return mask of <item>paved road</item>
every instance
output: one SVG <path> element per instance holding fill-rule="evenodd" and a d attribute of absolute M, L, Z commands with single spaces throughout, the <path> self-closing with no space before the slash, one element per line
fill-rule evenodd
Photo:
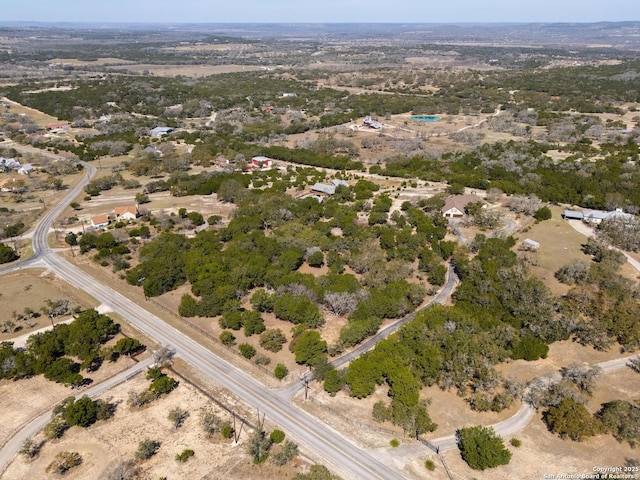
<path fill-rule="evenodd" d="M 38 433 L 51 419 L 52 409 L 41 414 L 26 425 L 5 443 L 0 450 L 0 476 L 2 474 L 14 458 L 25 441 Z M 149 358 L 134 365 L 128 369 L 120 373 L 101 383 L 75 391 L 76 398 L 86 395 L 92 398 L 96 397 L 111 389 L 147 369 L 152 364 L 152 359 Z"/>
<path fill-rule="evenodd" d="M 376 344 L 396 331 L 401 327 L 415 318 L 418 313 L 436 304 L 441 304 L 449 299 L 458 281 L 458 279 L 451 266 L 452 265 L 448 265 L 447 281 L 444 286 L 435 297 L 422 308 L 389 325 L 361 344 L 355 349 L 331 362 L 334 367 L 338 368 L 350 362 L 365 352 L 374 348 Z"/>
<path fill-rule="evenodd" d="M 199 370 L 213 382 L 228 389 L 250 406 L 257 408 L 267 416 L 269 421 L 279 426 L 322 462 L 342 476 L 351 479 L 394 479 L 403 478 L 402 474 L 357 447 L 338 432 L 334 431 L 312 416 L 291 403 L 290 396 L 276 391 L 271 391 L 244 372 L 233 365 L 219 358 L 198 343 L 162 321 L 119 293 L 103 285 L 67 261 L 55 255 L 47 244 L 47 234 L 53 222 L 87 183 L 95 171 L 95 167 L 85 164 L 86 174 L 82 181 L 67 193 L 62 201 L 45 214 L 35 228 L 33 236 L 34 256 L 27 261 L 0 269 L 0 274 L 18 269 L 36 265 L 48 268 L 73 285 L 78 286 L 115 312 L 119 313 L 130 323 L 161 344 L 169 345 L 177 355 Z"/>
<path fill-rule="evenodd" d="M 509 418 L 492 426 L 498 435 L 505 437 L 513 434 L 524 429 L 528 424 L 537 411 L 528 403 L 525 401 L 516 414 Z M 598 363 L 594 365 L 601 368 L 603 374 L 609 373 L 627 367 L 629 360 L 633 359 L 640 358 L 639 354 Z M 445 436 L 426 442 L 434 448 L 438 448 L 440 452 L 456 449 L 457 445 L 455 435 Z M 556 381 L 560 379 L 560 373 L 545 377 L 551 382 Z"/>
<path fill-rule="evenodd" d="M 587 225 L 583 222 L 579 220 L 567 220 L 570 226 L 580 233 L 588 237 L 595 237 L 596 233 L 594 228 Z M 618 251 L 624 255 L 629 263 L 633 267 L 640 272 L 640 262 L 633 258 L 626 252 L 618 248 L 614 247 L 609 247 Z"/>

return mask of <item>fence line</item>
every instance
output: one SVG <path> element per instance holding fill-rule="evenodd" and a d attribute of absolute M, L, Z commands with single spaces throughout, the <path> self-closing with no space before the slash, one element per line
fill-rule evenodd
<path fill-rule="evenodd" d="M 263 366 L 249 360 L 243 356 L 236 350 L 222 343 L 219 338 L 216 337 L 192 322 L 176 313 L 152 298 L 148 298 L 146 299 L 152 303 L 171 315 L 178 320 L 207 338 L 212 341 L 217 345 L 225 348 L 229 352 L 235 355 L 239 359 L 259 369 L 264 373 L 272 377 L 273 372 Z"/>
<path fill-rule="evenodd" d="M 247 420 L 245 416 L 240 414 L 234 410 L 229 408 L 223 403 L 216 398 L 210 393 L 205 390 L 193 382 L 189 381 L 185 377 L 178 373 L 177 373 L 171 366 L 167 368 L 176 376 L 180 378 L 180 381 L 183 381 L 188 384 L 196 390 L 228 413 L 239 418 L 247 425 L 254 430 L 256 427 L 253 423 Z"/>

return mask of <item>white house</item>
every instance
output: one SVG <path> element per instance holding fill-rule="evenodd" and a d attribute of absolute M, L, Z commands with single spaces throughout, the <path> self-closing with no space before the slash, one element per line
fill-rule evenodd
<path fill-rule="evenodd" d="M 138 205 L 129 205 L 131 206 L 116 207 L 114 210 L 115 217 L 117 221 L 130 220 L 135 220 L 139 215 L 139 210 Z"/>
<path fill-rule="evenodd" d="M 617 208 L 613 211 L 589 210 L 575 211 L 566 209 L 564 210 L 563 217 L 568 220 L 581 220 L 586 223 L 594 225 L 599 225 L 604 220 L 617 218 L 628 219 L 633 218 L 633 215 L 626 213 L 621 208 Z"/>
<path fill-rule="evenodd" d="M 95 216 L 91 218 L 91 226 L 95 228 L 99 228 L 107 226 L 110 222 L 109 216 L 107 214 L 103 214 L 101 215 Z"/>
<path fill-rule="evenodd" d="M 29 175 L 34 171 L 34 167 L 30 164 L 24 164 L 26 165 L 22 165 L 17 171 L 19 174 L 24 175 Z"/>

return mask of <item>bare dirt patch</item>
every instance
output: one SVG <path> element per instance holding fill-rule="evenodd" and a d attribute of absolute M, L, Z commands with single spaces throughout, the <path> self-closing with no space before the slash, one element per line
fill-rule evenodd
<path fill-rule="evenodd" d="M 610 435 L 600 435 L 581 442 L 563 440 L 549 432 L 541 419 L 541 415 L 537 415 L 524 430 L 514 436 L 522 441 L 522 447 L 516 448 L 506 445 L 514 453 L 509 465 L 482 472 L 470 469 L 462 459 L 458 450 L 445 453 L 447 463 L 456 478 L 468 478 L 504 480 L 516 478 L 539 479 L 544 475 L 571 474 L 593 474 L 593 467 L 623 467 L 628 459 L 638 458 L 638 452 L 626 443 L 619 443 Z M 598 410 L 601 402 L 617 399 L 632 400 L 640 387 L 640 375 L 628 369 L 623 369 L 600 378 L 598 390 L 590 403 L 590 409 L 593 413 Z"/>
<path fill-rule="evenodd" d="M 39 414 L 52 408 L 55 404 L 72 395 L 82 395 L 83 389 L 73 390 L 48 380 L 41 376 L 37 376 L 29 379 L 14 381 L 4 380 L 0 381 L 0 397 L 2 401 L 3 408 L 0 412 L 0 445 L 4 444 L 10 437 L 24 425 Z M 89 375 L 82 373 L 92 379 L 94 383 L 98 383 L 133 365 L 134 361 L 124 356 L 115 363 L 105 362 L 98 371 Z"/>
<path fill-rule="evenodd" d="M 143 375 L 139 375 L 109 392 L 104 398 L 118 404 L 115 416 L 107 421 L 101 421 L 86 429 L 72 426 L 59 441 L 47 442 L 38 458 L 28 464 L 19 456 L 9 467 L 5 473 L 6 478 L 19 479 L 45 478 L 45 469 L 57 453 L 63 451 L 78 451 L 83 457 L 83 464 L 67 473 L 64 478 L 75 479 L 98 479 L 113 465 L 132 458 L 141 440 L 148 439 L 160 441 L 161 445 L 156 455 L 141 464 L 143 478 L 225 478 L 234 479 L 257 478 L 271 479 L 292 478 L 296 470 L 307 463 L 300 456 L 285 467 L 276 468 L 269 462 L 262 466 L 254 466 L 246 453 L 246 442 L 251 430 L 246 424 L 240 431 L 240 421 L 235 422 L 240 434 L 239 443 L 216 436 L 209 440 L 199 425 L 202 412 L 211 411 L 223 420 L 234 422 L 231 414 L 211 400 L 200 391 L 182 379 L 177 389 L 153 402 L 147 408 L 133 409 L 127 405 L 128 392 L 147 389 L 149 382 Z M 189 412 L 189 416 L 180 429 L 175 429 L 167 418 L 169 411 L 177 406 Z M 188 448 L 193 449 L 196 454 L 184 464 L 175 461 L 175 455 Z"/>
<path fill-rule="evenodd" d="M 2 276 L 0 283 L 2 287 L 2 315 L 0 323 L 9 320 L 13 321 L 19 328 L 12 333 L 0 333 L 0 341 L 8 340 L 51 324 L 50 319 L 45 315 L 30 318 L 27 320 L 19 321 L 13 318 L 13 312 L 21 315 L 26 307 L 38 312 L 47 300 L 69 299 L 72 306 L 79 306 L 83 308 L 89 308 L 97 306 L 96 302 L 80 289 L 73 287 L 56 276 L 46 271 L 30 269 Z M 55 318 L 54 322 L 68 318 Z"/>
<path fill-rule="evenodd" d="M 520 240 L 527 238 L 540 242 L 540 248 L 532 255 L 533 261 L 531 268 L 531 273 L 542 280 L 554 295 L 562 295 L 567 293 L 569 287 L 561 283 L 554 277 L 554 273 L 561 267 L 576 259 L 589 262 L 590 258 L 581 252 L 581 245 L 586 243 L 587 238 L 571 227 L 566 221 L 561 218 L 562 208 L 553 206 L 551 209 L 553 217 L 549 220 L 534 224 L 526 231 L 520 235 Z"/>
<path fill-rule="evenodd" d="M 9 106 L 8 112 L 29 117 L 34 123 L 40 127 L 45 127 L 45 125 L 58 122 L 58 119 L 42 112 L 41 111 L 24 106 L 5 97 L 1 97 L 0 100 L 4 103 Z"/>
<path fill-rule="evenodd" d="M 199 77 L 227 73 L 244 72 L 257 71 L 261 68 L 257 66 L 241 65 L 168 65 L 142 64 L 126 64 L 118 68 L 124 68 L 128 71 L 139 74 L 146 72 L 153 75 L 160 76 L 176 76 L 178 75 L 190 77 Z"/>
<path fill-rule="evenodd" d="M 514 360 L 499 364 L 495 367 L 499 372 L 506 376 L 511 376 L 522 381 L 528 381 L 536 377 L 553 374 L 557 373 L 562 367 L 567 367 L 575 364 L 580 365 L 592 365 L 620 357 L 620 351 L 613 347 L 604 352 L 596 350 L 589 346 L 583 346 L 570 340 L 552 343 L 549 347 L 549 352 L 546 359 L 541 359 L 531 362 L 523 360 Z"/>
<path fill-rule="evenodd" d="M 131 61 L 117 58 L 103 57 L 105 58 L 99 58 L 95 60 L 86 60 L 58 58 L 50 60 L 50 63 L 55 63 L 68 65 L 75 66 L 100 66 L 117 65 L 133 63 Z"/>

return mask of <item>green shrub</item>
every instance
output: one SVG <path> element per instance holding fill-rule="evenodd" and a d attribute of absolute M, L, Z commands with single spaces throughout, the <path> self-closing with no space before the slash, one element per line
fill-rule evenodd
<path fill-rule="evenodd" d="M 136 450 L 135 457 L 138 460 L 145 460 L 150 458 L 155 455 L 160 447 L 161 443 L 157 441 L 149 439 L 146 439 L 138 443 L 138 449 Z"/>
<path fill-rule="evenodd" d="M 400 443 L 399 440 L 398 440 L 394 438 L 390 442 L 390 446 L 394 448 L 395 448 L 399 447 Z"/>
<path fill-rule="evenodd" d="M 175 459 L 180 462 L 183 463 L 187 461 L 190 457 L 194 456 L 195 452 L 191 449 L 185 449 L 180 454 L 176 454 Z"/>
<path fill-rule="evenodd" d="M 432 460 L 426 460 L 425 463 L 425 468 L 430 471 L 434 471 L 436 466 L 434 461 Z"/>
<path fill-rule="evenodd" d="M 281 443 L 285 438 L 285 434 L 282 430 L 276 429 L 275 429 L 271 432 L 270 437 L 270 439 L 272 443 L 277 444 Z"/>
<path fill-rule="evenodd" d="M 239 350 L 242 356 L 248 359 L 249 359 L 253 358 L 256 354 L 256 349 L 251 345 L 247 343 L 243 343 L 239 345 Z"/>
<path fill-rule="evenodd" d="M 521 440 L 520 440 L 516 438 L 512 438 L 510 441 L 510 443 L 512 446 L 517 448 L 521 446 L 522 444 Z"/>
<path fill-rule="evenodd" d="M 234 430 L 232 426 L 228 423 L 224 423 L 226 424 L 223 424 L 220 430 L 221 436 L 226 439 L 232 438 L 234 434 Z"/>
<path fill-rule="evenodd" d="M 289 372 L 287 366 L 281 363 L 280 363 L 278 364 L 277 364 L 274 370 L 274 375 L 277 379 L 281 380 L 283 379 L 287 376 Z"/>
<path fill-rule="evenodd" d="M 229 347 L 235 345 L 235 336 L 229 330 L 225 330 L 220 334 L 219 338 L 222 344 Z"/>

